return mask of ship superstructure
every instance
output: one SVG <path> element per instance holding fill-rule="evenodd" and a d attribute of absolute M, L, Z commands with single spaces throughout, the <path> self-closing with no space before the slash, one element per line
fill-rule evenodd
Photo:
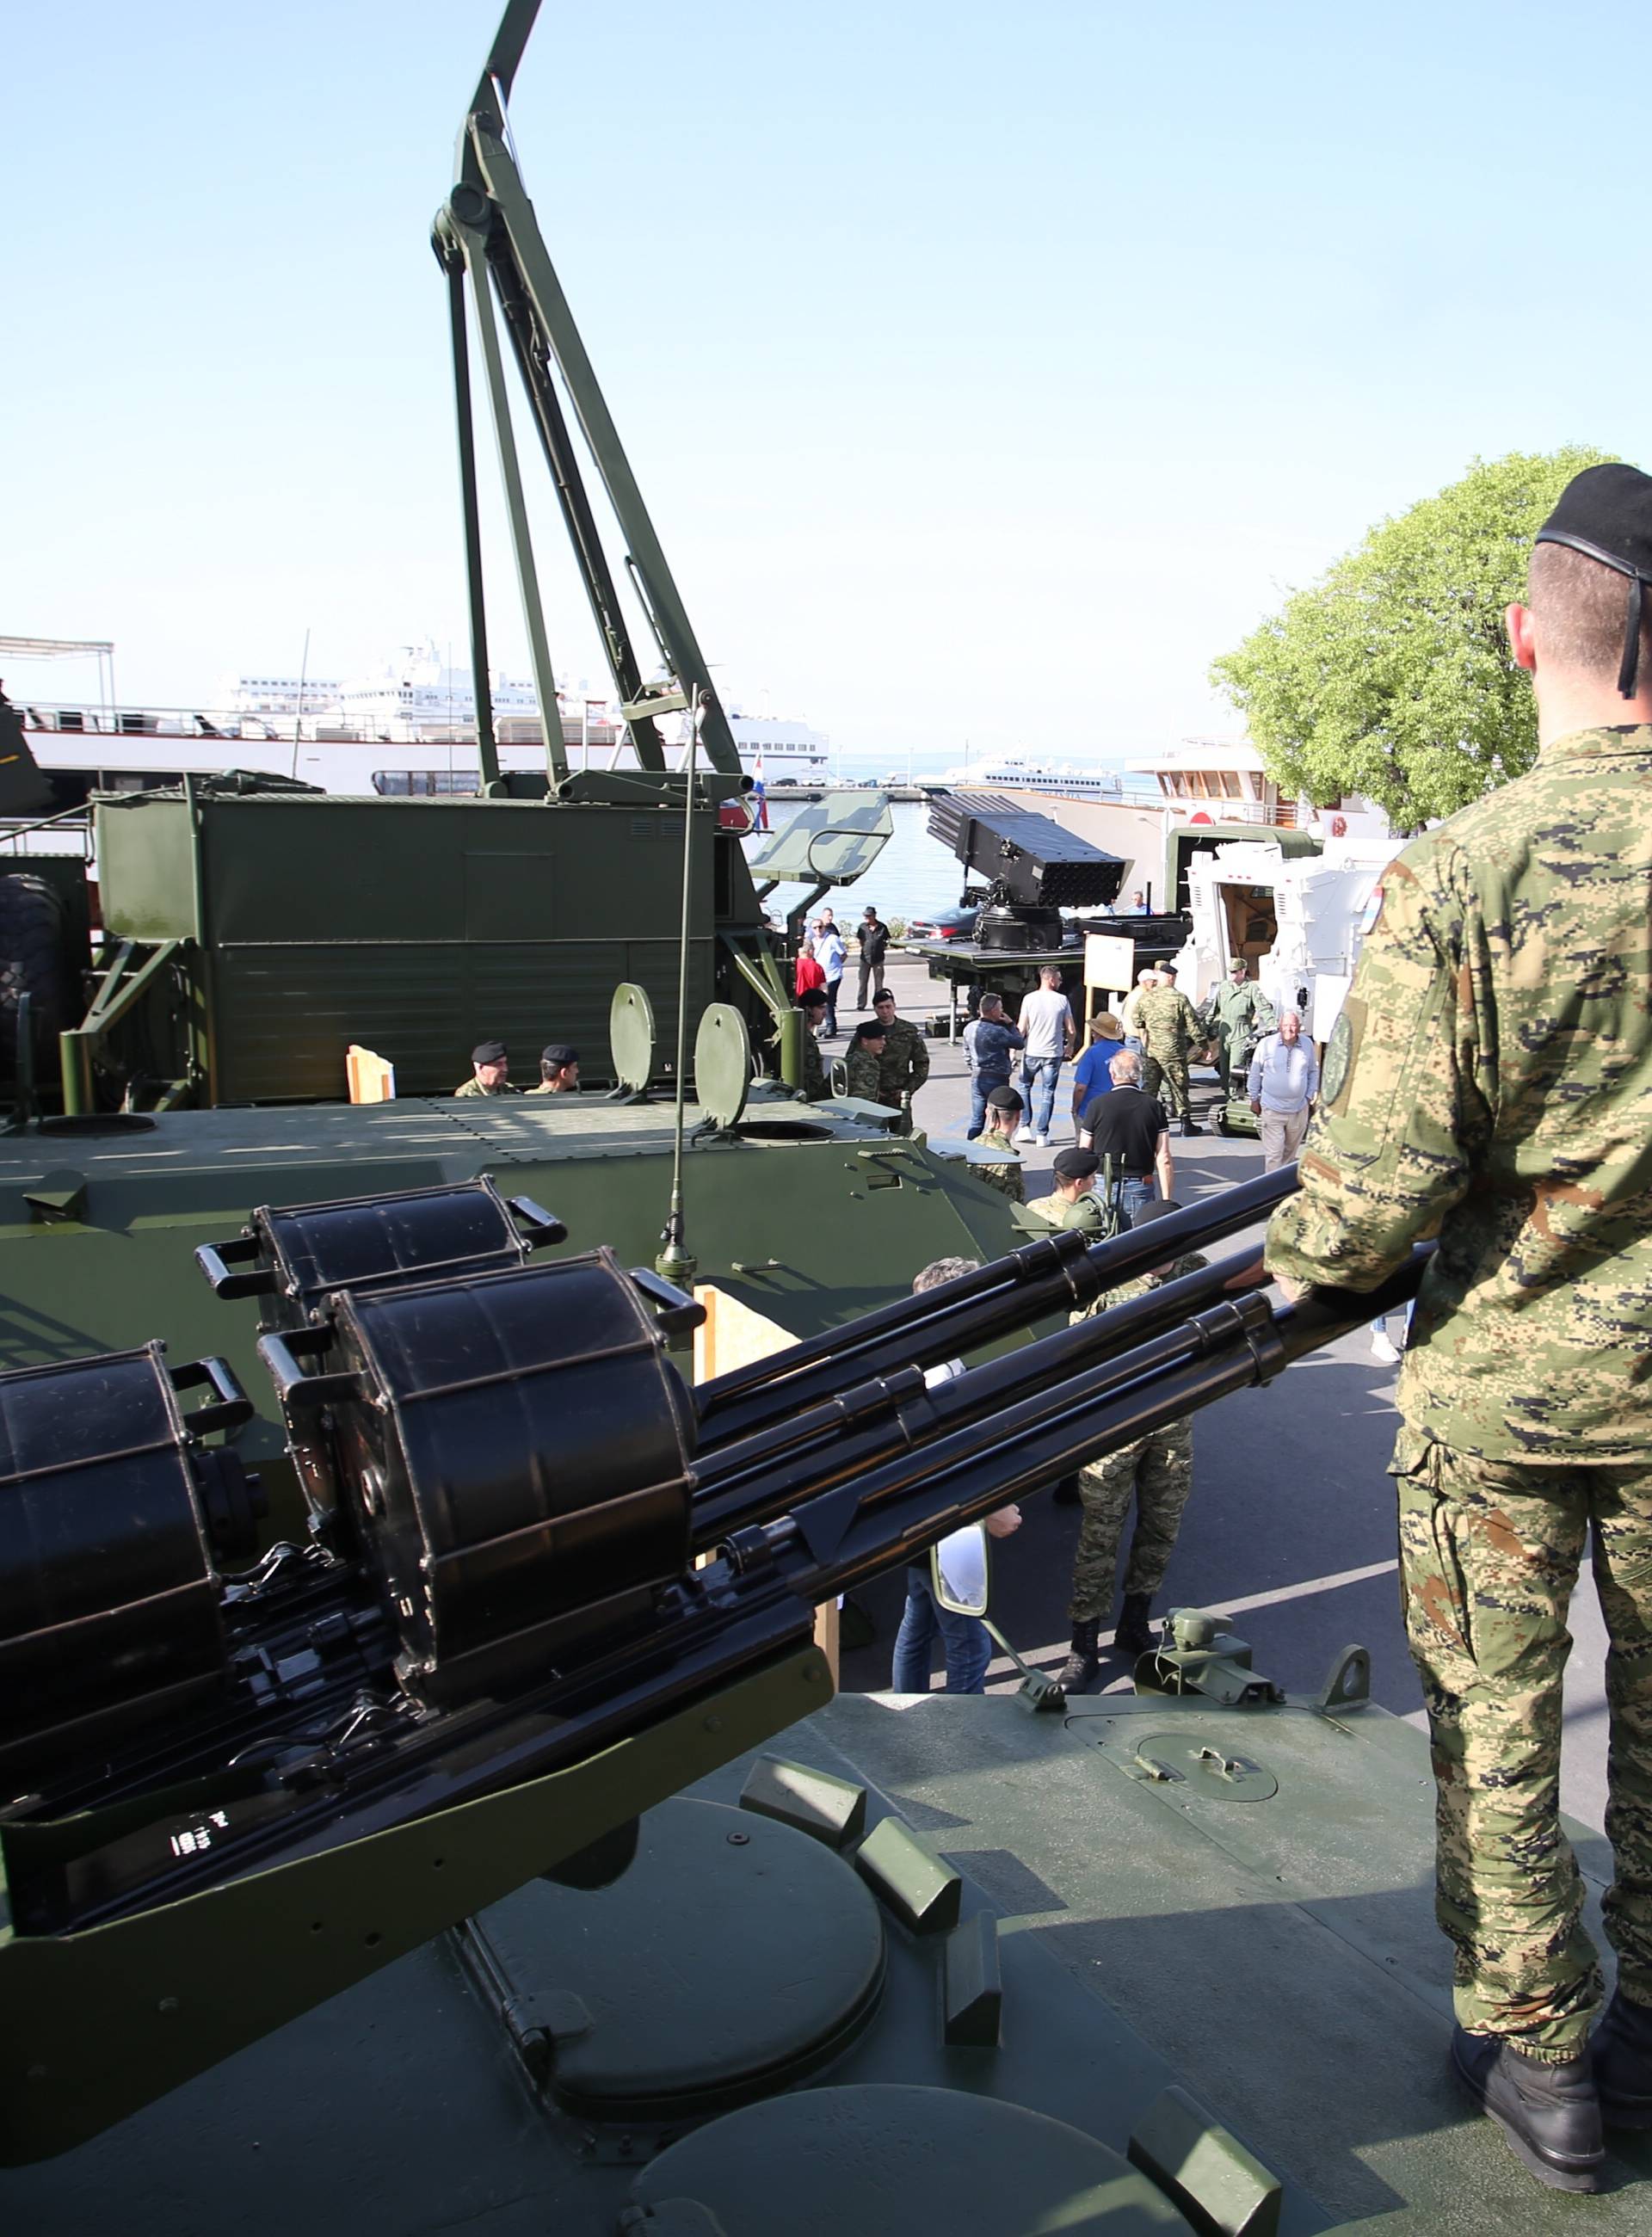
<path fill-rule="evenodd" d="M 207 703 L 170 707 L 130 705 L 105 694 L 98 703 L 33 699 L 12 685 L 36 762 L 51 782 L 61 808 L 95 790 L 138 790 L 234 767 L 306 782 L 334 794 L 447 796 L 473 793 L 481 784 L 475 686 L 471 669 L 440 660 L 433 647 L 404 646 L 376 672 L 346 680 L 268 670 L 244 672 L 220 685 Z M 803 722 L 743 712 L 734 701 L 729 723 L 743 766 L 768 775 L 818 782 L 829 772 L 829 739 Z M 572 766 L 597 771 L 636 767 L 636 754 L 617 705 L 580 687 L 557 692 L 562 747 Z M 502 770 L 530 773 L 545 767 L 544 724 L 533 683 L 491 669 L 488 689 Z M 686 736 L 668 718 L 657 723 L 669 764 L 679 766 L 686 753 Z"/>

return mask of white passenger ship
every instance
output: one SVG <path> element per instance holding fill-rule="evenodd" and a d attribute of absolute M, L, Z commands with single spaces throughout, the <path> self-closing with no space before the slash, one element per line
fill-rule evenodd
<path fill-rule="evenodd" d="M 379 674 L 354 681 L 267 673 L 238 676 L 204 705 L 168 708 L 135 706 L 108 696 L 98 704 L 35 699 L 12 677 L 7 693 L 21 712 L 30 747 L 63 809 L 94 790 L 142 789 L 235 767 L 300 780 L 338 795 L 462 795 L 479 787 L 475 696 L 471 670 L 442 663 L 433 651 L 407 647 Z M 829 772 L 829 740 L 802 723 L 748 713 L 736 701 L 729 705 L 730 724 L 745 767 L 761 762 L 766 781 L 818 782 Z M 568 759 L 575 770 L 634 767 L 636 753 L 612 702 L 559 690 L 557 708 Z M 543 725 L 534 686 L 497 671 L 489 682 L 501 766 L 507 772 L 545 769 Z M 667 761 L 679 766 L 687 749 L 679 717 L 665 730 Z"/>
<path fill-rule="evenodd" d="M 1010 789 L 1049 792 L 1069 797 L 1119 800 L 1124 789 L 1118 772 L 1069 764 L 1046 766 L 1013 758 L 955 766 L 942 772 L 940 782 L 961 789 Z"/>

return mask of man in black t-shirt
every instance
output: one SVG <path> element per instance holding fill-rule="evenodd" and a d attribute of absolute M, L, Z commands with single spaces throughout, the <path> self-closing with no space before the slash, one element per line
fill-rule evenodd
<path fill-rule="evenodd" d="M 1079 1118 L 1079 1144 L 1109 1163 L 1127 1224 L 1140 1208 L 1154 1199 L 1156 1178 L 1160 1193 L 1166 1199 L 1173 1196 L 1174 1175 L 1167 1125 L 1161 1105 L 1141 1090 L 1141 1060 L 1138 1053 L 1126 1049 L 1113 1058 L 1107 1069 L 1113 1084 L 1111 1092 L 1094 1097 Z"/>

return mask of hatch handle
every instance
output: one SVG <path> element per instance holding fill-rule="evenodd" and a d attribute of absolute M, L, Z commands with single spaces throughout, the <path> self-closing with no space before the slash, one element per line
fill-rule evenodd
<path fill-rule="evenodd" d="M 198 1246 L 195 1253 L 195 1261 L 217 1297 L 227 1300 L 272 1294 L 275 1287 L 274 1269 L 259 1262 L 260 1246 L 256 1235 L 248 1231 L 241 1236 L 217 1244 Z"/>
<path fill-rule="evenodd" d="M 517 1196 L 506 1200 L 507 1208 L 521 1231 L 522 1238 L 531 1250 L 564 1242 L 569 1231 L 563 1221 L 525 1196 Z"/>
<path fill-rule="evenodd" d="M 169 1369 L 169 1378 L 176 1393 L 208 1385 L 215 1394 L 214 1400 L 185 1416 L 185 1425 L 191 1435 L 199 1435 L 222 1429 L 233 1435 L 252 1419 L 255 1409 L 228 1362 L 220 1356 L 212 1356 Z"/>
<path fill-rule="evenodd" d="M 324 1328 L 260 1336 L 257 1344 L 258 1352 L 274 1383 L 281 1407 L 293 1411 L 317 1410 L 337 1401 L 361 1396 L 360 1379 L 354 1372 L 311 1375 L 303 1363 L 304 1357 L 320 1351 L 329 1340 L 330 1332 Z"/>
<path fill-rule="evenodd" d="M 706 1308 L 677 1286 L 647 1268 L 629 1269 L 629 1278 L 646 1300 L 660 1308 L 657 1316 L 658 1326 L 669 1340 L 698 1329 L 706 1320 Z"/>

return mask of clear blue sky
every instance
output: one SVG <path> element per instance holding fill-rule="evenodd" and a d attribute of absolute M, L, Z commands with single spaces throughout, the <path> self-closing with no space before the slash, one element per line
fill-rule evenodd
<path fill-rule="evenodd" d="M 544 229 L 704 646 L 733 690 L 829 730 L 843 747 L 953 761 L 962 750 L 1118 754 L 1236 723 L 1205 682 L 1208 662 L 1382 517 L 1452 479 L 1476 457 L 1585 440 L 1651 465 L 1652 329 L 1633 150 L 1652 34 L 1644 0 L 1356 10 L 1186 0 L 1177 9 L 958 0 L 562 7 L 548 0 L 517 84 L 512 123 Z M 309 626 L 313 673 L 357 671 L 421 633 L 464 655 L 462 577 L 442 287 L 426 240 L 498 0 L 271 0 L 261 8 L 63 3 L 14 14 L 6 36 L 3 485 L 0 632 L 114 637 L 122 697 L 201 700 L 226 672 L 295 666 Z M 604 680 L 547 492 L 538 505 L 551 641 L 560 676 Z M 512 579 L 495 539 L 492 585 L 497 656 L 525 667 Z M 13 670 L 12 688 L 49 696 L 50 671 Z"/>

